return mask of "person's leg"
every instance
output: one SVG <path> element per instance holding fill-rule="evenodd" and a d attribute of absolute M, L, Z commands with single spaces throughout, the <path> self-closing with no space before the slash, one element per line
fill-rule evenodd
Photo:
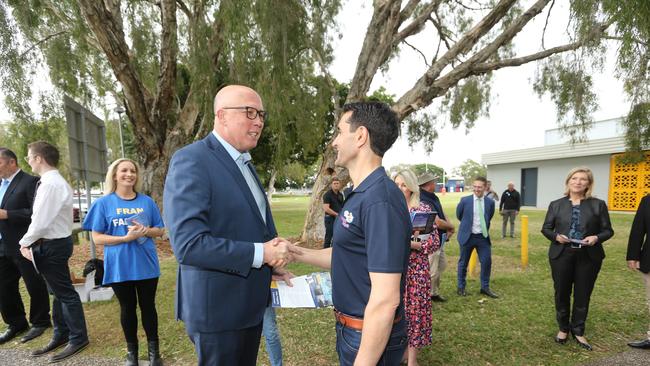
<path fill-rule="evenodd" d="M 263 321 L 263 328 L 262 332 L 264 336 L 267 354 L 268 354 L 271 366 L 282 366 L 283 363 L 282 358 L 282 352 L 281 341 L 276 321 L 276 314 L 273 307 L 269 306 L 265 311 Z"/>
<path fill-rule="evenodd" d="M 593 262 L 584 249 L 578 255 L 574 275 L 574 298 L 572 312 L 571 323 L 572 333 L 577 336 L 584 336 L 586 318 L 587 318 L 590 299 L 602 262 Z"/>
<path fill-rule="evenodd" d="M 39 245 L 40 249 L 40 254 L 36 257 L 36 261 L 41 274 L 45 279 L 55 298 L 53 309 L 53 320 L 56 312 L 60 311 L 60 315 L 55 316 L 59 322 L 59 327 L 62 327 L 61 319 L 69 331 L 69 340 L 71 345 L 79 345 L 88 342 L 87 329 L 82 304 L 79 296 L 72 284 L 68 263 L 69 258 L 72 254 L 73 248 L 72 237 L 64 239 L 49 241 Z M 55 323 L 55 334 L 57 326 Z"/>
<path fill-rule="evenodd" d="M 339 359 L 340 366 L 353 366 L 357 354 L 359 349 L 361 338 L 361 332 L 344 326 L 337 322 L 336 325 L 336 349 Z M 404 353 L 403 350 L 399 360 Z"/>
<path fill-rule="evenodd" d="M 138 344 L 137 331 L 138 324 L 137 313 L 137 301 L 135 281 L 128 281 L 126 282 L 122 282 L 110 284 L 118 300 L 120 307 L 120 321 L 124 335 L 127 344 Z"/>
<path fill-rule="evenodd" d="M 0 259 L 0 313 L 4 322 L 9 326 L 15 329 L 26 329 L 28 326 L 23 302 L 20 294 L 19 287 L 20 272 L 11 257 L 2 256 Z"/>
<path fill-rule="evenodd" d="M 650 273 L 642 273 L 645 285 L 646 293 L 646 300 L 649 312 L 650 314 Z M 650 340 L 650 324 L 648 327 L 647 335 L 649 340 Z"/>
<path fill-rule="evenodd" d="M 481 265 L 480 277 L 481 285 L 481 289 L 486 290 L 490 288 L 491 266 L 491 246 L 489 242 L 486 238 L 478 238 L 476 241 L 476 247 L 479 261 Z"/>
<path fill-rule="evenodd" d="M 470 241 L 464 245 L 460 245 L 460 249 L 458 265 L 457 274 L 457 289 L 464 289 L 466 285 L 466 280 L 467 268 L 472 251 L 474 247 L 471 243 L 471 238 Z"/>
<path fill-rule="evenodd" d="M 36 271 L 32 262 L 21 256 L 20 258 L 14 258 L 14 262 L 18 268 L 23 279 L 30 298 L 30 310 L 29 321 L 33 327 L 47 327 L 51 326 L 50 311 L 50 306 L 49 295 L 46 284 L 42 277 Z"/>
<path fill-rule="evenodd" d="M 430 254 L 429 257 L 430 268 L 431 288 L 430 296 L 439 296 L 439 290 L 441 273 L 444 269 L 444 254 L 442 248 Z"/>
<path fill-rule="evenodd" d="M 510 224 L 510 236 L 513 237 L 514 237 L 514 228 L 516 215 L 517 215 L 515 210 L 511 210 L 509 214 Z"/>
<path fill-rule="evenodd" d="M 331 242 L 333 235 L 333 233 L 334 217 L 330 216 L 329 217 L 326 213 L 324 220 L 325 230 L 325 236 L 323 246 L 325 248 L 327 248 L 331 246 Z"/>
<path fill-rule="evenodd" d="M 198 360 L 197 365 L 202 366 L 222 365 L 255 366 L 256 364 L 262 327 L 261 323 L 257 326 L 241 330 L 208 333 L 196 332 L 189 329 L 187 331 L 189 337 L 194 345 Z"/>
<path fill-rule="evenodd" d="M 575 254 L 567 249 L 557 258 L 549 260 L 551 268 L 552 277 L 554 284 L 554 293 L 556 313 L 556 319 L 558 324 L 559 330 L 565 333 L 569 332 L 571 328 L 570 323 L 570 302 L 574 281 Z"/>
<path fill-rule="evenodd" d="M 159 278 L 153 278 L 144 280 L 136 281 L 135 289 L 136 289 L 143 327 L 148 341 L 158 341 L 159 338 L 158 333 L 158 319 L 156 305 L 156 295 Z"/>
<path fill-rule="evenodd" d="M 505 209 L 501 211 L 502 219 L 502 237 L 505 238 L 506 236 L 508 219 L 507 209 L 506 211 Z"/>

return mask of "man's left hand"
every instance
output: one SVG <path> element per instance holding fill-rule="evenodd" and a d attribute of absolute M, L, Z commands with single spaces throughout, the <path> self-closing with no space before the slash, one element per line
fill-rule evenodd
<path fill-rule="evenodd" d="M 272 279 L 276 281 L 284 281 L 289 287 L 293 287 L 293 285 L 290 279 L 295 277 L 295 275 L 289 271 L 285 270 L 286 269 L 274 267 L 272 275 Z"/>
<path fill-rule="evenodd" d="M 595 245 L 598 241 L 598 237 L 594 235 L 590 236 L 589 236 L 583 239 L 584 245 L 591 246 Z"/>
<path fill-rule="evenodd" d="M 25 258 L 28 260 L 33 262 L 33 259 L 32 254 L 29 248 L 27 247 L 22 247 L 21 245 L 20 252 L 24 258 Z"/>
<path fill-rule="evenodd" d="M 4 209 L 0 209 L 0 220 L 4 220 L 8 219 L 7 211 Z"/>

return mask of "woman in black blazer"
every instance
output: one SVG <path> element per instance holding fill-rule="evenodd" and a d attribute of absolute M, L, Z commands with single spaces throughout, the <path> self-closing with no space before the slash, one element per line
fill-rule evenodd
<path fill-rule="evenodd" d="M 550 240 L 549 259 L 554 283 L 556 315 L 559 328 L 555 341 L 561 344 L 565 344 L 570 332 L 581 347 L 588 350 L 593 349 L 584 337 L 585 323 L 588 311 L 590 297 L 605 254 L 601 244 L 613 236 L 613 232 L 607 207 L 604 201 L 591 196 L 594 181 L 592 171 L 584 166 L 570 170 L 565 182 L 565 196 L 550 203 L 542 229 L 542 234 Z M 573 292 L 573 306 L 570 310 L 572 290 Z"/>

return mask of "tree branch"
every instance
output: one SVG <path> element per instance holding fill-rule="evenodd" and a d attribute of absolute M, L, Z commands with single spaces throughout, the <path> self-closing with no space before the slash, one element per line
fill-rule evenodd
<path fill-rule="evenodd" d="M 182 12 L 186 15 L 188 19 L 192 19 L 193 15 L 192 16 L 192 12 L 182 0 L 176 0 L 176 3 Z"/>
<path fill-rule="evenodd" d="M 397 44 L 406 38 L 412 35 L 419 33 L 424 27 L 425 22 L 429 19 L 431 14 L 436 11 L 442 0 L 436 0 L 428 4 L 416 18 L 394 37 L 394 44 L 398 45 Z"/>
<path fill-rule="evenodd" d="M 164 145 L 164 136 L 174 114 L 173 112 L 176 105 L 175 91 L 177 54 L 178 50 L 177 37 L 176 4 L 176 0 L 162 0 L 161 5 L 161 17 L 162 29 L 160 55 L 160 69 L 157 88 L 157 94 L 152 107 L 152 122 L 157 126 L 151 130 L 157 132 L 160 139 L 160 146 Z"/>
<path fill-rule="evenodd" d="M 546 18 L 545 23 L 542 34 L 542 49 L 545 49 L 544 38 L 545 40 L 545 34 L 548 24 L 549 19 L 551 14 L 551 10 L 552 10 L 555 3 L 555 0 L 553 0 L 548 10 Z"/>
<path fill-rule="evenodd" d="M 581 41 L 555 47 L 542 51 L 525 56 L 486 63 L 478 64 L 472 67 L 471 75 L 477 75 L 507 67 L 513 67 L 522 65 L 534 61 L 546 58 L 554 54 L 575 50 L 584 45 L 585 41 Z"/>
<path fill-rule="evenodd" d="M 428 68 L 430 65 L 428 62 L 424 53 L 414 46 L 409 43 L 405 40 L 401 41 L 411 48 L 415 51 L 420 54 L 424 61 Z"/>
<path fill-rule="evenodd" d="M 626 40 L 622 37 L 618 36 L 613 36 L 605 34 L 605 35 L 602 36 L 603 39 L 621 41 L 623 41 Z M 650 46 L 650 43 L 642 41 L 637 38 L 632 38 L 631 40 L 636 43 L 640 44 L 647 47 L 648 46 Z"/>
<path fill-rule="evenodd" d="M 409 0 L 409 1 L 404 7 L 400 13 L 400 23 L 402 23 L 409 18 L 410 18 L 417 6 L 420 2 L 420 0 Z"/>
<path fill-rule="evenodd" d="M 52 34 L 50 34 L 35 43 L 26 50 L 19 55 L 20 60 L 21 59 L 25 56 L 31 51 L 35 48 L 46 42 L 50 39 L 60 35 L 62 34 L 69 33 L 67 30 L 63 30 Z"/>

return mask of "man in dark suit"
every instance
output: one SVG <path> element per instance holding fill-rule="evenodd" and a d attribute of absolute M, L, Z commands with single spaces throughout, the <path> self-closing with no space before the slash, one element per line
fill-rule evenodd
<path fill-rule="evenodd" d="M 25 173 L 18 167 L 16 154 L 7 148 L 0 148 L 0 226 L 0 313 L 8 328 L 4 333 L 0 334 L 0 344 L 7 342 L 28 329 L 30 322 L 32 327 L 20 340 L 24 343 L 41 335 L 45 329 L 51 326 L 49 297 L 46 285 L 43 279 L 36 271 L 30 261 L 26 259 L 20 254 L 18 242 L 26 232 L 31 221 L 32 206 L 38 178 Z M 22 276 L 30 297 L 30 314 L 28 323 L 19 289 L 19 280 Z"/>
<path fill-rule="evenodd" d="M 164 191 L 164 219 L 169 231 L 172 248 L 179 263 L 176 298 L 176 316 L 185 323 L 187 332 L 195 347 L 200 365 L 256 365 L 263 316 L 270 299 L 270 284 L 273 267 L 285 265 L 290 256 L 291 243 L 277 237 L 269 203 L 254 168 L 251 164 L 249 151 L 256 146 L 263 128 L 266 116 L 260 96 L 253 89 L 243 86 L 233 85 L 224 87 L 216 95 L 214 105 L 215 118 L 214 131 L 205 138 L 178 150 L 171 160 Z"/>
<path fill-rule="evenodd" d="M 467 296 L 465 291 L 467 267 L 473 249 L 477 250 L 478 255 L 481 266 L 481 271 L 480 275 L 481 287 L 480 293 L 488 296 L 492 298 L 499 298 L 496 294 L 492 292 L 489 285 L 491 270 L 491 243 L 489 235 L 489 226 L 495 210 L 495 202 L 491 199 L 486 199 L 484 195 L 487 183 L 487 179 L 483 177 L 477 177 L 474 181 L 472 186 L 474 194 L 470 196 L 463 197 L 460 201 L 455 212 L 460 223 L 457 236 L 460 246 L 460 256 L 458 264 L 457 281 L 458 281 L 457 290 L 458 295 L 463 296 Z"/>
<path fill-rule="evenodd" d="M 630 233 L 626 258 L 629 268 L 640 271 L 644 279 L 647 299 L 647 304 L 650 310 L 650 234 L 650 196 L 645 196 L 641 201 L 633 221 Z M 635 348 L 650 349 L 650 327 L 647 332 L 647 336 L 644 340 L 628 343 L 629 346 Z"/>

